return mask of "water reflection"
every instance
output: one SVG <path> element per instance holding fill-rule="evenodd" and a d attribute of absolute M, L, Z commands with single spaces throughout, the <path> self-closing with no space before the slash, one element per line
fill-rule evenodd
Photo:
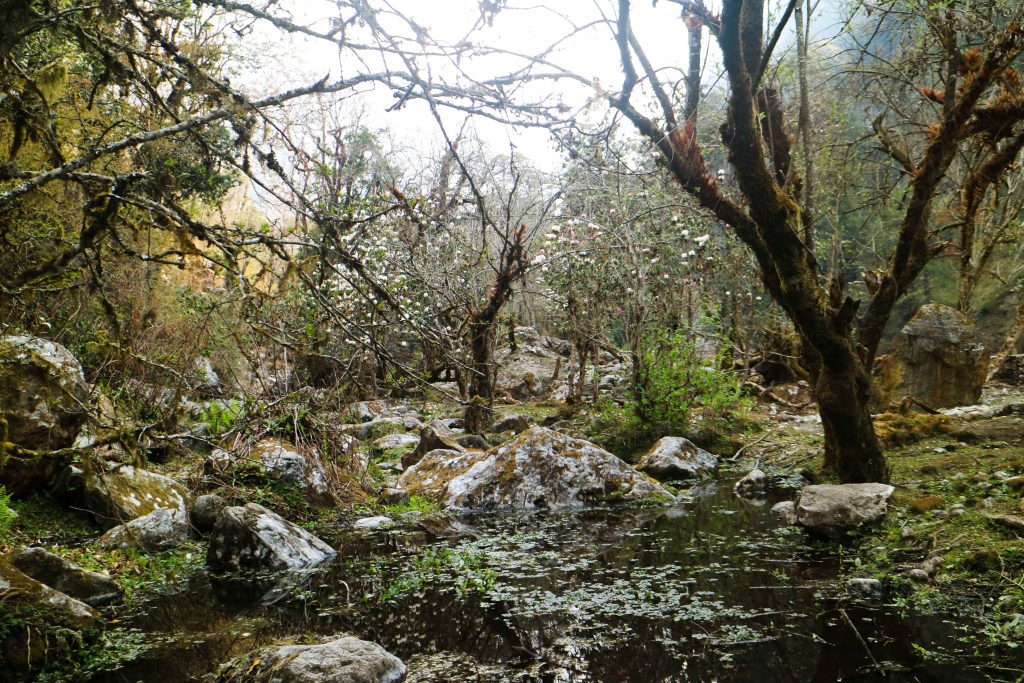
<path fill-rule="evenodd" d="M 285 577 L 195 577 L 181 594 L 154 597 L 139 613 L 122 615 L 125 622 L 152 633 L 154 647 L 137 660 L 99 680 L 172 680 L 201 675 L 235 653 L 280 638 L 353 632 L 383 645 L 409 663 L 411 681 L 535 681 L 539 682 L 674 681 L 990 681 L 967 645 L 959 644 L 957 626 L 971 628 L 963 618 L 905 617 L 880 604 L 838 602 L 835 548 L 811 544 L 796 530 L 778 528 L 766 506 L 734 498 L 729 487 L 707 484 L 692 491 L 673 506 L 618 510 L 592 509 L 567 512 L 475 515 L 460 520 L 476 533 L 438 533 L 436 524 L 406 522 L 398 528 L 358 534 L 337 533 L 338 559 L 323 570 Z M 923 661 L 915 643 L 946 657 L 939 663 Z"/>

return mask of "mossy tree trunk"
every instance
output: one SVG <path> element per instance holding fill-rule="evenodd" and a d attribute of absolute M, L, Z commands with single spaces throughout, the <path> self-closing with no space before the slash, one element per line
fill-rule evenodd
<path fill-rule="evenodd" d="M 846 284 L 841 273 L 824 278 L 810 245 L 801 198 L 801 178 L 791 166 L 789 142 L 778 93 L 760 84 L 776 42 L 795 4 L 790 3 L 766 48 L 764 41 L 765 0 L 723 0 L 721 17 L 712 15 L 701 2 L 681 2 L 689 23 L 698 22 L 708 28 L 719 44 L 730 89 L 727 119 L 720 132 L 744 202 L 727 197 L 708 168 L 697 140 L 696 112 L 687 111 L 682 125 L 677 121 L 672 101 L 629 25 L 630 0 L 619 0 L 616 36 L 625 77 L 621 92 L 609 99 L 658 150 L 677 182 L 703 207 L 729 226 L 751 251 L 758 264 L 763 285 L 793 323 L 802 344 L 801 354 L 810 376 L 824 427 L 826 465 L 845 482 L 886 481 L 889 473 L 870 418 L 871 370 L 885 326 L 899 297 L 903 296 L 931 258 L 942 251 L 930 241 L 931 202 L 961 142 L 986 132 L 979 102 L 1021 52 L 1021 28 L 1011 24 L 976 59 L 966 65 L 956 39 L 954 19 L 935 17 L 944 28 L 946 57 L 942 112 L 921 158 L 917 160 L 891 140 L 879 117 L 874 126 L 882 147 L 906 170 L 910 185 L 905 210 L 888 265 L 868 282 L 870 297 L 863 319 L 855 319 L 861 302 L 846 295 Z M 635 108 L 629 99 L 640 78 L 635 61 L 659 102 L 663 122 L 658 123 Z"/>
<path fill-rule="evenodd" d="M 482 433 L 493 417 L 494 383 L 495 374 L 494 351 L 499 311 L 512 296 L 514 284 L 523 277 L 527 268 L 525 234 L 525 224 L 512 231 L 510 237 L 503 241 L 495 277 L 483 306 L 470 306 L 468 326 L 472 364 L 469 377 L 467 402 L 464 414 L 464 427 L 468 433 Z"/>

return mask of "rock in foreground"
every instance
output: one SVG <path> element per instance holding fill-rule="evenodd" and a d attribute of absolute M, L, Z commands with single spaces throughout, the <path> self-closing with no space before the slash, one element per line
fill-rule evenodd
<path fill-rule="evenodd" d="M 246 505 L 225 508 L 218 518 L 213 530 L 207 555 L 207 566 L 218 571 L 236 571 L 242 569 L 286 570 L 313 567 L 335 556 L 335 551 L 325 542 L 260 505 L 250 502 Z"/>
<path fill-rule="evenodd" d="M 669 436 L 659 439 L 637 464 L 635 468 L 660 480 L 676 480 L 697 478 L 716 472 L 719 463 L 716 456 L 698 447 L 686 438 Z"/>
<path fill-rule="evenodd" d="M 411 495 L 428 497 L 454 509 L 473 509 L 506 507 L 525 508 L 541 507 L 551 509 L 600 501 L 633 501 L 649 495 L 671 497 L 667 491 L 612 454 L 589 442 L 541 427 L 534 426 L 509 442 L 485 452 L 431 451 L 418 463 L 404 472 L 398 485 Z"/>
<path fill-rule="evenodd" d="M 244 680 L 251 683 L 397 683 L 405 678 L 406 668 L 402 661 L 377 644 L 353 637 L 343 637 L 326 643 L 315 645 L 291 645 L 265 648 L 237 658 L 222 668 L 216 680 L 222 682 Z"/>
<path fill-rule="evenodd" d="M 836 485 L 810 485 L 803 488 L 795 499 L 794 510 L 796 522 L 806 528 L 813 534 L 836 540 L 843 538 L 847 532 L 866 524 L 872 524 L 881 521 L 887 514 L 888 502 L 895 487 L 878 483 Z"/>
<path fill-rule="evenodd" d="M 12 563 L 16 568 L 31 578 L 92 607 L 99 607 L 120 599 L 123 595 L 123 591 L 119 585 L 108 576 L 82 568 L 57 555 L 38 547 L 24 549 L 13 556 Z"/>

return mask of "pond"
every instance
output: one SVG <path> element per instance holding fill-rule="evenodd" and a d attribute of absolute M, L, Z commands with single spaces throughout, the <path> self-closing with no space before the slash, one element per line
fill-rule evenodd
<path fill-rule="evenodd" d="M 360 533 L 340 532 L 333 540 L 340 557 L 327 568 L 288 577 L 215 577 L 204 572 L 122 610 L 110 639 L 112 649 L 130 647 L 134 658 L 95 680 L 182 680 L 207 674 L 232 655 L 280 639 L 313 639 L 350 632 L 381 644 L 408 663 L 410 681 L 610 682 L 615 681 L 1013 681 L 1024 661 L 1017 652 L 990 649 L 972 616 L 979 606 L 965 603 L 938 614 L 916 614 L 894 596 L 858 599 L 848 596 L 840 572 L 841 547 L 811 542 L 801 530 L 779 526 L 766 505 L 736 498 L 728 484 L 706 483 L 667 506 L 467 515 L 452 523 L 406 520 L 397 527 Z"/>

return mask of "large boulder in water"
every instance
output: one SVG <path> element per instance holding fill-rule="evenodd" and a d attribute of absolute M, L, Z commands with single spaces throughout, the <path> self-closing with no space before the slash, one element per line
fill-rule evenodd
<path fill-rule="evenodd" d="M 212 569 L 220 571 L 236 571 L 242 569 L 290 570 L 313 567 L 335 556 L 335 551 L 325 542 L 260 505 L 251 502 L 243 506 L 227 507 L 221 513 L 213 529 L 207 555 L 207 563 Z"/>
<path fill-rule="evenodd" d="M 599 501 L 631 501 L 650 495 L 671 497 L 665 489 L 614 455 L 589 442 L 535 425 L 509 442 L 485 452 L 431 451 L 418 463 L 403 473 L 397 485 L 408 493 L 433 499 L 451 508 L 464 509 L 509 507 L 526 508 L 538 507 L 557 508 Z"/>
<path fill-rule="evenodd" d="M 85 507 L 93 513 L 101 524 L 111 526 L 146 515 L 158 509 L 179 510 L 187 516 L 189 497 L 183 485 L 167 476 L 132 466 L 117 466 L 105 472 L 91 473 L 85 476 L 83 491 Z"/>
<path fill-rule="evenodd" d="M 635 468 L 660 480 L 677 480 L 697 478 L 716 472 L 719 464 L 717 456 L 701 449 L 684 437 L 667 436 L 659 439 L 637 464 Z"/>
<path fill-rule="evenodd" d="M 237 658 L 220 669 L 216 681 L 223 682 L 243 680 L 252 683 L 397 683 L 405 678 L 406 668 L 402 661 L 377 644 L 354 637 L 344 637 L 324 643 L 315 645 L 290 645 L 265 648 Z"/>
<path fill-rule="evenodd" d="M 53 342 L 30 336 L 8 336 L 0 338 L 0 418 L 6 421 L 6 440 L 24 449 L 49 451 L 71 446 L 86 419 L 85 405 L 90 395 L 79 361 L 62 346 Z M 49 456 L 29 457 L 10 455 L 0 467 L 0 482 L 11 494 L 20 494 L 48 481 L 68 463 L 63 459 Z"/>
<path fill-rule="evenodd" d="M 979 334 L 967 316 L 952 308 L 939 304 L 927 304 L 900 330 L 887 354 L 879 358 L 876 365 L 875 387 L 883 408 L 910 395 L 934 409 L 976 404 L 980 397 L 985 380 L 989 357 Z"/>
<path fill-rule="evenodd" d="M 894 486 L 878 483 L 861 483 L 837 485 L 810 485 L 802 488 L 794 502 L 793 515 L 797 523 L 809 530 L 812 534 L 840 541 L 849 531 L 864 525 L 880 522 L 887 515 L 888 503 L 894 490 Z"/>

